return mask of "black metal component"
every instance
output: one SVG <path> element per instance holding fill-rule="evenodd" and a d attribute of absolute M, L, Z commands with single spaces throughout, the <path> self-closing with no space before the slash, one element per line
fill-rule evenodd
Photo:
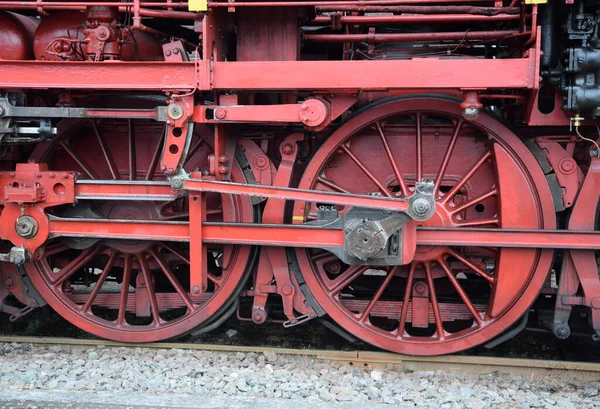
<path fill-rule="evenodd" d="M 562 68 L 554 59 L 557 43 L 553 37 L 552 26 L 557 23 L 553 22 L 555 18 L 552 7 L 549 5 L 542 15 L 542 24 L 549 26 L 543 33 L 543 41 L 542 48 L 544 52 L 541 62 L 544 76 L 550 79 L 551 83 L 561 89 L 564 94 L 564 102 L 563 109 L 572 112 L 586 116 L 596 117 L 600 116 L 600 40 L 599 35 L 600 11 L 594 2 L 586 2 L 579 0 L 571 9 L 564 26 L 564 38 L 567 42 L 567 47 L 564 53 L 564 61 Z"/>
<path fill-rule="evenodd" d="M 529 312 L 528 310 L 522 317 L 517 325 L 508 331 L 505 332 L 501 335 L 495 338 L 491 341 L 483 345 L 487 349 L 491 349 L 513 338 L 523 331 L 526 327 L 528 322 Z"/>
<path fill-rule="evenodd" d="M 543 70 L 555 67 L 558 62 L 554 51 L 555 51 L 555 7 L 554 3 L 550 2 L 544 5 L 540 9 L 540 22 L 542 35 L 541 38 L 541 46 L 542 54 L 540 58 L 541 66 Z"/>
<path fill-rule="evenodd" d="M 36 107 L 16 106 L 11 103 L 8 98 L 0 98 L 0 118 L 56 118 L 114 118 L 143 119 L 153 119 L 160 122 L 166 122 L 168 118 L 166 106 L 158 106 L 152 109 L 117 109 L 70 107 Z"/>

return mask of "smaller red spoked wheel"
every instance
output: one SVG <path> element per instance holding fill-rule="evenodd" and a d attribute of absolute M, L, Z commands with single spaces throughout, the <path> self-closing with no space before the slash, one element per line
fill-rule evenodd
<path fill-rule="evenodd" d="M 100 337 L 126 342 L 150 342 L 176 337 L 196 328 L 219 314 L 232 300 L 248 275 L 251 250 L 248 246 L 212 245 L 205 251 L 208 262 L 208 289 L 200 295 L 190 291 L 190 249 L 187 243 L 135 240 L 104 240 L 63 238 L 52 240 L 46 245 L 41 259 L 27 264 L 26 270 L 35 286 L 52 308 L 73 324 Z M 53 142 L 37 146 L 31 158 L 37 162 L 48 163 L 50 170 L 79 172 L 84 179 L 111 180 L 143 180 L 149 183 L 166 180 L 165 176 L 157 167 L 162 149 L 165 131 L 163 126 L 151 121 L 135 120 L 86 120 L 82 121 L 63 121 L 59 126 L 59 135 Z M 187 198 L 169 202 L 92 200 L 50 210 L 57 216 L 138 220 L 184 221 L 189 219 Z M 209 221 L 253 222 L 253 208 L 249 198 L 210 194 L 207 198 L 207 216 Z M 185 165 L 186 170 L 206 169 L 208 155 L 212 153 L 212 133 L 200 126 L 193 136 Z M 232 180 L 244 181 L 243 174 L 238 165 L 232 167 Z"/>
<path fill-rule="evenodd" d="M 299 188 L 391 197 L 408 197 L 414 192 L 416 182 L 429 178 L 435 182 L 436 211 L 432 218 L 417 225 L 452 228 L 505 228 L 552 229 L 555 224 L 553 202 L 543 174 L 532 154 L 513 133 L 485 112 L 472 121 L 464 120 L 458 102 L 442 98 L 412 97 L 388 101 L 362 111 L 353 117 L 329 137 L 311 159 L 299 184 Z M 446 354 L 466 349 L 492 339 L 517 321 L 538 295 L 551 263 L 552 250 L 469 247 L 417 246 L 415 258 L 408 266 L 374 266 L 346 265 L 326 251 L 298 249 L 296 253 L 301 271 L 310 291 L 321 306 L 339 325 L 354 335 L 376 346 L 400 353 L 419 355 Z M 297 202 L 294 208 L 294 220 L 316 220 L 318 204 Z M 348 211 L 349 207 L 337 207 L 340 214 Z"/>

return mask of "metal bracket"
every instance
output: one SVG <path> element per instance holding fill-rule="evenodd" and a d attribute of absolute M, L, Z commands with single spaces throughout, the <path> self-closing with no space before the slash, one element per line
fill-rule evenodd
<path fill-rule="evenodd" d="M 27 261 L 31 259 L 29 252 L 23 247 L 12 247 L 9 253 L 0 253 L 0 262 L 7 262 L 12 263 L 18 266 L 23 265 Z"/>
<path fill-rule="evenodd" d="M 0 118 L 10 117 L 11 118 L 24 118 L 28 119 L 35 118 L 115 118 L 144 119 L 153 119 L 160 122 L 166 122 L 168 118 L 166 106 L 158 106 L 152 109 L 118 109 L 96 108 L 66 107 L 25 107 L 12 105 L 7 98 L 0 98 Z"/>

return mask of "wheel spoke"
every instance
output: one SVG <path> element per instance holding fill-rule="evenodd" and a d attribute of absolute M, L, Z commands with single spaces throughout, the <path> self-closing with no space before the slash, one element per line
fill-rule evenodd
<path fill-rule="evenodd" d="M 317 179 L 318 182 L 323 184 L 331 189 L 341 193 L 350 193 L 350 192 L 342 188 L 333 182 L 326 179 L 320 176 Z"/>
<path fill-rule="evenodd" d="M 100 133 L 97 126 L 95 120 L 91 119 L 90 122 L 92 126 L 93 131 L 97 139 L 101 149 L 110 171 L 112 178 L 116 180 L 120 180 L 120 175 L 117 167 L 112 156 L 109 151 L 106 142 L 103 137 Z"/>
<path fill-rule="evenodd" d="M 397 331 L 397 336 L 401 338 L 404 337 L 406 321 L 408 313 L 409 305 L 410 304 L 415 270 L 418 264 L 413 262 L 410 266 L 406 284 L 404 297 L 402 307 L 401 314 Z"/>
<path fill-rule="evenodd" d="M 429 294 L 431 305 L 433 312 L 435 320 L 436 327 L 436 331 L 439 339 L 442 340 L 445 338 L 445 333 L 443 328 L 441 316 L 435 289 L 431 269 L 431 265 L 429 261 L 424 264 L 429 290 Z"/>
<path fill-rule="evenodd" d="M 129 153 L 129 180 L 136 180 L 137 178 L 136 150 L 135 135 L 135 129 L 134 122 L 130 119 L 128 119 L 128 131 Z"/>
<path fill-rule="evenodd" d="M 119 308 L 117 320 L 117 328 L 125 324 L 126 324 L 125 317 L 129 295 L 129 287 L 131 279 L 132 271 L 132 258 L 130 254 L 125 254 L 124 259 L 124 266 L 122 284 L 121 292 L 120 293 Z"/>
<path fill-rule="evenodd" d="M 160 137 L 159 137 L 157 145 L 155 149 L 144 180 L 148 181 L 154 179 L 154 177 L 158 163 L 163 147 L 164 142 L 164 137 L 166 132 L 167 126 L 165 125 L 162 132 Z"/>
<path fill-rule="evenodd" d="M 379 120 L 375 124 L 389 161 L 392 167 L 397 180 L 399 185 L 400 190 L 403 196 L 408 196 L 409 194 L 408 188 L 400 171 L 397 164 L 390 146 Z"/>
<path fill-rule="evenodd" d="M 90 294 L 86 302 L 80 310 L 85 313 L 89 311 L 97 295 L 101 289 L 106 279 L 110 273 L 118 257 L 119 253 L 113 250 L 102 272 L 96 282 L 96 284 Z"/>
<path fill-rule="evenodd" d="M 161 243 L 161 246 L 175 255 L 187 264 L 189 265 L 190 264 L 190 260 L 189 256 L 184 255 L 183 253 L 174 248 L 169 244 L 165 243 Z"/>
<path fill-rule="evenodd" d="M 215 286 L 216 290 L 217 289 L 221 286 L 222 282 L 222 278 L 219 278 L 213 274 L 207 272 L 207 278 L 211 281 L 212 281 Z"/>
<path fill-rule="evenodd" d="M 45 247 L 43 254 L 44 257 L 48 257 L 59 253 L 70 249 L 70 247 L 59 241 L 55 241 Z"/>
<path fill-rule="evenodd" d="M 348 155 L 351 159 L 361 170 L 377 187 L 384 196 L 390 197 L 392 196 L 389 191 L 385 188 L 365 166 L 345 145 L 341 146 L 342 151 Z"/>
<path fill-rule="evenodd" d="M 384 281 L 380 286 L 370 302 L 366 308 L 359 317 L 359 322 L 364 322 L 368 321 L 369 316 L 372 310 L 376 304 L 394 276 L 397 271 L 398 267 L 394 266 L 390 271 L 386 277 Z"/>
<path fill-rule="evenodd" d="M 473 316 L 478 326 L 482 326 L 482 319 L 469 298 L 463 289 L 454 275 L 450 270 L 444 260 L 440 257 L 437 261 L 440 266 L 452 284 L 458 294 Z"/>
<path fill-rule="evenodd" d="M 486 280 L 490 283 L 494 283 L 494 278 L 485 272 L 480 268 L 459 254 L 452 249 L 448 249 L 445 253 L 456 259 L 463 264 L 470 268 L 472 271 Z"/>
<path fill-rule="evenodd" d="M 489 198 L 498 194 L 498 189 L 494 188 L 489 191 L 485 193 L 462 204 L 455 208 L 449 209 L 449 214 L 455 214 L 463 211 Z"/>
<path fill-rule="evenodd" d="M 455 222 L 456 227 L 473 227 L 493 224 L 498 225 L 500 220 L 496 217 L 491 217 L 493 218 L 479 219 L 464 221 L 459 221 Z"/>
<path fill-rule="evenodd" d="M 456 144 L 460 132 L 464 122 L 461 118 L 456 125 L 451 139 L 447 148 L 441 165 L 438 173 L 434 188 L 434 195 L 436 195 L 439 190 L 447 169 L 448 165 Z"/>
<path fill-rule="evenodd" d="M 336 279 L 330 282 L 329 289 L 332 295 L 338 294 L 341 290 L 352 282 L 361 275 L 368 270 L 367 266 L 354 265 L 349 267 L 344 273 L 340 274 Z"/>
<path fill-rule="evenodd" d="M 154 325 L 159 326 L 162 320 L 159 315 L 159 311 L 158 304 L 155 293 L 151 273 L 146 256 L 142 253 L 137 255 L 137 258 L 144 278 L 146 290 L 150 304 L 153 320 Z"/>
<path fill-rule="evenodd" d="M 191 312 L 195 309 L 194 305 L 188 295 L 179 281 L 167 264 L 154 250 L 150 250 L 150 255 L 154 258 L 161 269 L 171 284 L 175 289 L 187 307 L 189 312 Z"/>
<path fill-rule="evenodd" d="M 204 143 L 204 139 L 201 137 L 199 137 L 198 141 L 192 146 L 188 152 L 188 155 L 184 162 L 184 167 L 188 162 L 191 158 L 192 158 L 195 153 Z"/>
<path fill-rule="evenodd" d="M 57 274 L 52 276 L 51 279 L 54 286 L 58 287 L 66 280 L 70 277 L 86 264 L 101 251 L 101 246 L 93 246 L 82 251 L 82 253 L 73 260 L 66 266 L 60 270 Z"/>
<path fill-rule="evenodd" d="M 417 113 L 415 118 L 416 122 L 416 146 L 417 172 L 416 181 L 421 182 L 423 178 L 423 169 L 422 146 L 422 131 L 421 114 Z"/>
<path fill-rule="evenodd" d="M 457 194 L 468 181 L 483 165 L 491 156 L 491 151 L 489 150 L 482 155 L 472 168 L 470 168 L 456 185 L 451 188 L 451 190 L 446 193 L 443 198 L 440 199 L 440 202 L 444 204 L 446 203 Z"/>
<path fill-rule="evenodd" d="M 63 141 L 58 144 L 63 148 L 63 150 L 69 154 L 72 158 L 81 168 L 87 176 L 88 178 L 93 179 L 98 179 L 97 175 L 93 172 L 89 166 L 70 148 L 66 142 Z"/>

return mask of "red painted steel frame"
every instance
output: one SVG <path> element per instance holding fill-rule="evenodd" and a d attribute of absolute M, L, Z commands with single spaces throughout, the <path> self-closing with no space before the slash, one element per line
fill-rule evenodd
<path fill-rule="evenodd" d="M 537 86 L 536 53 L 532 51 L 528 58 L 502 59 L 459 59 L 449 60 L 427 59 L 375 61 L 277 61 L 255 62 L 214 62 L 212 70 L 206 62 L 122 62 L 116 63 L 82 62 L 3 61 L 0 65 L 0 89 L 57 89 L 116 90 L 231 90 L 358 90 L 479 88 L 484 89 L 532 89 Z"/>

